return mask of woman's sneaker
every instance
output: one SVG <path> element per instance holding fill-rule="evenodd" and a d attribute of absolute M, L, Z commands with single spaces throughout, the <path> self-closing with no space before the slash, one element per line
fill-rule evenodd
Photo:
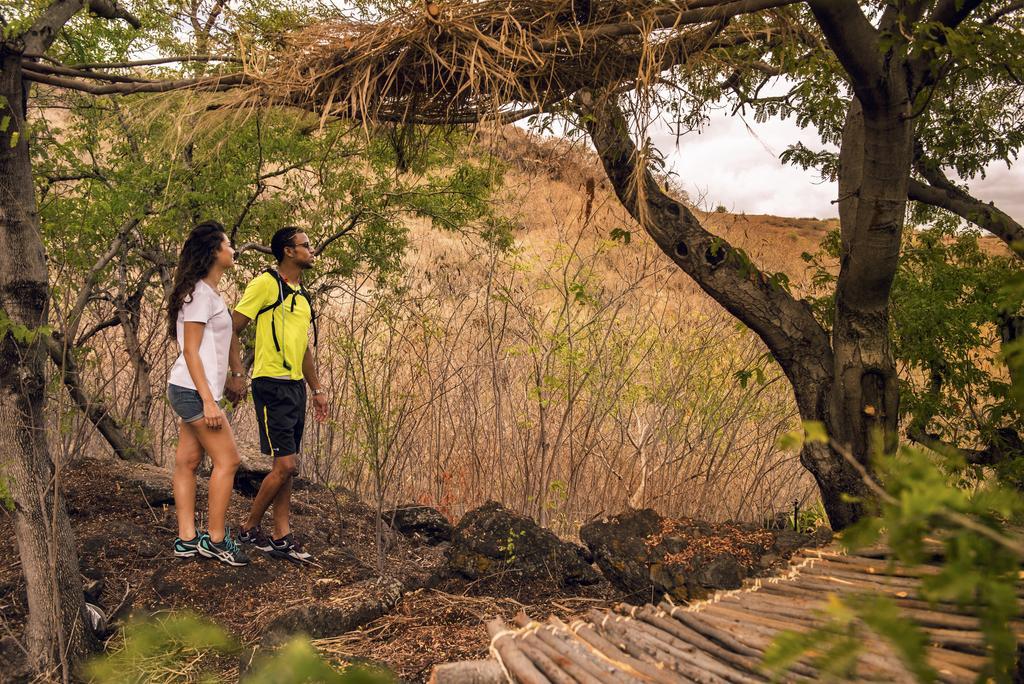
<path fill-rule="evenodd" d="M 253 545 L 258 549 L 265 552 L 270 552 L 272 548 L 271 540 L 269 536 L 263 533 L 260 527 L 258 526 L 248 529 L 240 529 L 239 537 L 239 541 L 245 543 Z"/>
<path fill-rule="evenodd" d="M 183 540 L 179 537 L 174 540 L 174 556 L 181 558 L 189 558 L 198 555 L 198 546 L 201 536 L 197 534 L 192 540 Z"/>
<path fill-rule="evenodd" d="M 287 559 L 295 562 L 312 564 L 314 562 L 312 555 L 302 549 L 302 545 L 289 534 L 280 539 L 272 539 L 270 542 L 271 546 L 270 555 L 274 557 Z"/>
<path fill-rule="evenodd" d="M 243 566 L 249 564 L 249 558 L 228 533 L 222 541 L 217 543 L 213 542 L 207 533 L 202 535 L 197 546 L 199 554 L 205 557 L 215 559 L 232 566 Z"/>

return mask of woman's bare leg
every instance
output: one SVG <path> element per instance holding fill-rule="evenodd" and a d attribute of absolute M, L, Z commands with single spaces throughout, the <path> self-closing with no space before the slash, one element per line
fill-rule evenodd
<path fill-rule="evenodd" d="M 202 458 L 202 447 L 193 430 L 188 429 L 187 424 L 179 419 L 179 439 L 175 455 L 175 464 L 172 482 L 178 528 L 178 536 L 183 540 L 190 540 L 196 538 L 195 513 L 196 471 Z"/>
<path fill-rule="evenodd" d="M 186 425 L 209 456 L 214 466 L 209 481 L 209 511 L 208 530 L 211 541 L 220 543 L 224 539 L 226 514 L 233 488 L 234 478 L 240 459 L 230 425 L 225 419 L 220 429 L 210 429 L 203 420 Z"/>

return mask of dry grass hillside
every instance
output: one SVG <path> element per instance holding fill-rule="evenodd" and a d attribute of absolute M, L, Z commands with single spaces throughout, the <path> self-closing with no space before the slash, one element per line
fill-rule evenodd
<path fill-rule="evenodd" d="M 389 289 L 359 277 L 339 285 L 321 308 L 319 366 L 331 397 L 331 421 L 307 429 L 304 470 L 316 480 L 349 488 L 381 506 L 407 501 L 430 503 L 454 519 L 486 500 L 496 499 L 570 536 L 587 519 L 633 506 L 713 520 L 764 520 L 799 503 L 814 505 L 814 488 L 793 454 L 776 449 L 777 438 L 796 426 L 791 392 L 758 339 L 704 294 L 641 233 L 610 190 L 595 156 L 579 146 L 534 138 L 513 127 L 481 135 L 479 145 L 506 167 L 498 210 L 514 222 L 514 248 L 503 252 L 475 236 L 440 231 L 410 218 L 410 248 L 403 277 Z M 765 270 L 787 272 L 796 291 L 807 277 L 800 252 L 813 251 L 835 221 L 699 212 L 708 226 L 748 253 Z M 152 363 L 151 380 L 157 401 L 147 433 L 160 464 L 171 465 L 176 431 L 170 409 L 160 397 L 176 348 L 163 337 L 159 309 L 144 310 Z M 137 381 L 124 361 L 123 342 L 113 330 L 97 343 L 89 380 L 131 421 Z M 62 439 L 61 448 L 73 454 L 84 443 L 106 448 L 80 418 Z M 243 450 L 255 450 L 256 430 L 252 411 L 245 407 L 235 413 L 234 426 Z M 71 410 L 60 396 L 57 410 Z"/>
<path fill-rule="evenodd" d="M 610 189 L 593 154 L 557 141 L 540 141 L 513 127 L 482 137 L 481 145 L 507 165 L 500 210 L 516 224 L 514 250 L 503 254 L 476 240 L 413 223 L 405 295 L 387 300 L 358 299 L 359 283 L 336 301 L 338 316 L 333 362 L 337 416 L 349 430 L 330 430 L 315 459 L 327 476 L 386 502 L 409 499 L 437 505 L 454 517 L 490 498 L 498 499 L 569 534 L 590 517 L 632 506 L 652 506 L 665 512 L 711 519 L 763 519 L 799 500 L 804 507 L 813 501 L 813 488 L 792 454 L 776 450 L 777 436 L 793 428 L 795 415 L 789 387 L 764 354 L 764 347 L 661 254 L 631 220 Z M 707 223 L 767 270 L 785 270 L 798 289 L 806 274 L 800 252 L 814 251 L 833 221 L 700 212 Z M 744 387 L 737 373 L 761 369 Z M 629 239 L 611 240 L 614 230 L 631 232 Z"/>

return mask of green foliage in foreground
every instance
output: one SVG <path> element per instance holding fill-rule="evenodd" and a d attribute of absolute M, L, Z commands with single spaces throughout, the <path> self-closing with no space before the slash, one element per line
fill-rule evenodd
<path fill-rule="evenodd" d="M 910 438 L 954 454 L 975 455 L 958 470 L 966 483 L 983 479 L 986 466 L 1004 483 L 1024 490 L 1024 452 L 1019 443 L 1024 431 L 1024 338 L 1009 342 L 1000 331 L 1024 313 L 1024 271 L 1019 257 L 987 250 L 980 241 L 981 234 L 945 216 L 926 229 L 907 231 L 892 292 L 891 327 L 894 354 L 900 374 L 900 412 Z M 809 266 L 815 290 L 822 295 L 809 300 L 823 326 L 830 330 L 834 308 L 835 265 L 840 253 L 840 236 L 836 230 L 825 237 L 818 253 L 802 255 Z"/>
<path fill-rule="evenodd" d="M 964 465 L 921 449 L 902 446 L 896 454 L 876 458 L 875 468 L 881 479 L 878 516 L 864 519 L 844 532 L 840 541 L 850 552 L 882 541 L 892 550 L 892 563 L 918 564 L 933 554 L 936 542 L 942 545 L 943 564 L 940 573 L 922 579 L 921 598 L 931 602 L 956 603 L 977 613 L 986 646 L 988 661 L 981 680 L 1012 682 L 1016 663 L 1016 641 L 1009 622 L 1021 609 L 1016 591 L 1024 558 L 1024 541 L 1009 529 L 1024 518 L 1024 499 L 1018 491 L 990 481 L 970 489 L 955 486 Z M 864 632 L 869 631 L 890 643 L 919 682 L 933 681 L 937 674 L 927 665 L 927 636 L 903 617 L 892 598 L 870 595 L 832 596 L 821 627 L 805 633 L 787 632 L 780 635 L 765 655 L 765 666 L 780 674 L 803 656 L 833 677 L 856 678 L 857 659 L 863 654 Z M 824 439 L 820 426 L 812 425 L 806 428 L 807 439 Z"/>
<path fill-rule="evenodd" d="M 224 670 L 232 669 L 232 661 L 237 662 L 240 647 L 221 627 L 189 614 L 181 613 L 134 621 L 124 628 L 119 645 L 109 648 L 107 653 L 96 657 L 85 666 L 86 681 L 98 684 L 193 681 L 219 681 Z M 335 684 L 389 684 L 395 680 L 387 672 L 350 666 L 340 671 L 324 660 L 306 638 L 297 637 L 273 653 L 257 659 L 254 666 L 240 678 L 246 684 L 298 684 L 304 682 Z"/>

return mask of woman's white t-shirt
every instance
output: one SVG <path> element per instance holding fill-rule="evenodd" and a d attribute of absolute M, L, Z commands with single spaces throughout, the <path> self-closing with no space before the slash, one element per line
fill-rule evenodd
<path fill-rule="evenodd" d="M 232 321 L 230 313 L 220 294 L 204 281 L 199 280 L 177 315 L 176 336 L 180 352 L 169 373 L 168 382 L 179 387 L 197 389 L 188 369 L 183 355 L 185 322 L 196 322 L 205 324 L 199 354 L 209 387 L 215 401 L 222 399 L 228 368 L 228 361 L 232 331 Z"/>

